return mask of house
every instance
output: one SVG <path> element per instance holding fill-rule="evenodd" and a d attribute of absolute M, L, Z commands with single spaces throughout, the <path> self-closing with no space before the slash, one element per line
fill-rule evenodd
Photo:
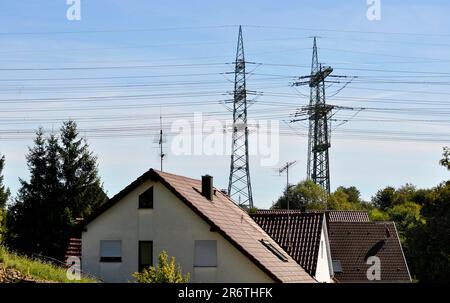
<path fill-rule="evenodd" d="M 328 283 L 332 282 L 333 273 L 332 262 L 329 245 L 326 218 L 323 212 L 303 212 L 296 210 L 259 210 L 251 216 L 279 245 L 311 275 L 319 282 Z"/>
<path fill-rule="evenodd" d="M 164 250 L 181 265 L 183 272 L 190 272 L 191 282 L 317 282 L 243 210 L 239 207 L 226 195 L 213 187 L 211 176 L 203 176 L 201 180 L 193 179 L 150 169 L 108 201 L 81 224 L 81 248 L 82 270 L 107 282 L 127 282 L 133 280 L 132 274 L 156 263 L 159 253 Z"/>
<path fill-rule="evenodd" d="M 371 222 L 366 211 L 319 211 L 305 212 L 297 210 L 260 210 L 250 216 L 308 272 L 320 282 L 412 282 L 394 222 Z M 373 260 L 379 263 L 379 276 L 371 275 L 373 267 Z M 370 259 L 374 256 L 378 259 Z"/>
<path fill-rule="evenodd" d="M 333 259 L 334 275 L 335 279 L 340 282 L 399 282 L 403 283 L 407 282 L 411 282 L 411 276 L 402 249 L 394 222 L 333 222 L 328 225 L 329 237 L 331 253 Z M 379 264 L 379 280 L 369 274 L 370 269 L 375 262 L 371 261 L 371 257 L 376 257 Z"/>

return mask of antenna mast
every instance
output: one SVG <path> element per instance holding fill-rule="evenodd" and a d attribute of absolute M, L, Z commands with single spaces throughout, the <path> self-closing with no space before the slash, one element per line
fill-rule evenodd
<path fill-rule="evenodd" d="M 291 162 L 287 162 L 283 167 L 279 169 L 279 173 L 280 175 L 285 172 L 286 172 L 286 192 L 287 210 L 287 214 L 288 226 L 287 233 L 288 243 L 288 247 L 292 246 L 291 245 L 291 234 L 290 217 L 289 210 L 290 212 L 289 195 L 289 188 L 290 190 L 289 181 L 289 168 L 294 165 L 295 165 L 297 161 L 293 161 Z"/>
<path fill-rule="evenodd" d="M 287 209 L 288 211 L 290 207 L 289 202 L 289 187 L 290 189 L 289 182 L 289 168 L 297 163 L 297 161 L 293 161 L 291 162 L 287 162 L 286 165 L 279 169 L 279 173 L 280 175 L 285 172 L 286 172 L 286 193 L 287 205 Z"/>
<path fill-rule="evenodd" d="M 163 151 L 163 134 L 162 119 L 162 115 L 160 112 L 160 134 L 159 138 L 160 156 L 160 170 L 163 171 L 163 160 L 165 156 L 165 153 Z"/>

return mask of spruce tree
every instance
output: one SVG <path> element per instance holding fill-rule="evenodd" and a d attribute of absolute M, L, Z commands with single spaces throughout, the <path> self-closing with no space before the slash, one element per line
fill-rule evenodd
<path fill-rule="evenodd" d="M 10 191 L 9 190 L 3 183 L 3 171 L 5 163 L 5 158 L 4 156 L 0 156 L 0 244 L 4 243 L 3 242 L 3 237 L 5 230 L 5 207 L 10 195 Z"/>
<path fill-rule="evenodd" d="M 71 219 L 64 206 L 61 177 L 61 165 L 59 155 L 59 145 L 56 135 L 52 134 L 47 140 L 46 145 L 46 153 L 45 155 L 46 167 L 44 179 L 44 202 L 41 209 L 47 213 L 43 217 L 43 223 L 42 230 L 47 230 L 40 235 L 45 247 L 45 253 L 50 256 L 60 258 L 64 253 L 66 246 L 66 241 L 67 235 L 72 225 Z"/>
<path fill-rule="evenodd" d="M 3 183 L 4 182 L 3 171 L 5 163 L 5 158 L 4 156 L 0 156 L 0 210 L 5 208 L 5 207 L 10 195 L 10 191 L 9 190 Z"/>
<path fill-rule="evenodd" d="M 23 253 L 36 252 L 43 252 L 43 246 L 41 241 L 45 226 L 45 220 L 42 216 L 46 214 L 43 208 L 45 197 L 45 189 L 44 191 L 46 164 L 45 140 L 43 131 L 40 127 L 36 133 L 36 137 L 34 140 L 34 146 L 30 148 L 27 157 L 27 164 L 30 174 L 30 182 L 20 179 L 19 180 L 21 184 L 15 204 L 9 209 L 7 219 L 7 241 L 8 245 Z"/>
<path fill-rule="evenodd" d="M 53 134 L 45 140 L 42 129 L 38 130 L 34 143 L 34 147 L 29 149 L 27 160 L 30 173 L 30 182 L 20 180 L 21 186 L 16 202 L 10 209 L 8 213 L 8 244 L 13 248 L 26 253 L 38 253 L 62 260 L 72 230 L 77 218 L 82 218 L 87 216 L 106 199 L 97 170 L 96 157 L 92 155 L 87 144 L 84 139 L 79 138 L 75 122 L 69 121 L 64 123 L 61 129 L 60 140 Z"/>
<path fill-rule="evenodd" d="M 97 158 L 89 151 L 89 147 L 85 139 L 79 137 L 77 129 L 77 124 L 73 121 L 66 121 L 61 128 L 61 140 L 60 155 L 62 163 L 62 174 L 64 198 L 66 207 L 70 212 L 73 219 L 82 218 L 86 217 L 95 209 L 104 202 L 107 198 L 102 188 L 102 184 L 98 175 Z"/>

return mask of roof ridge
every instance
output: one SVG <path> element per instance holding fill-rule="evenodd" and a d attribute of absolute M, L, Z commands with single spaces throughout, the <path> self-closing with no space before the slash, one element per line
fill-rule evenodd
<path fill-rule="evenodd" d="M 162 174 L 164 175 L 168 175 L 181 178 L 188 179 L 193 180 L 191 181 L 201 182 L 201 180 L 197 179 L 196 179 L 192 177 L 183 176 L 171 173 L 166 172 L 151 168 L 149 171 L 152 171 L 160 175 Z"/>
<path fill-rule="evenodd" d="M 236 204 L 229 196 L 221 192 L 222 191 L 216 191 L 216 195 L 218 192 L 226 199 L 232 204 L 230 204 L 234 209 L 234 210 L 242 214 L 243 218 L 248 223 L 252 226 L 253 229 L 259 232 L 264 236 L 266 236 L 266 238 L 272 240 L 276 245 L 276 243 L 251 217 L 247 212 L 237 205 Z M 190 179 L 194 181 L 201 182 L 201 180 L 191 178 L 163 172 L 155 170 L 155 172 L 159 174 L 161 173 L 170 175 L 183 178 Z M 223 215 L 229 218 L 230 217 L 226 214 L 221 214 Z M 197 192 L 205 199 L 207 199 L 201 195 L 201 192 Z M 165 180 L 169 183 L 171 181 Z M 247 230 L 245 232 L 248 234 Z M 218 188 L 212 187 L 216 189 Z"/>

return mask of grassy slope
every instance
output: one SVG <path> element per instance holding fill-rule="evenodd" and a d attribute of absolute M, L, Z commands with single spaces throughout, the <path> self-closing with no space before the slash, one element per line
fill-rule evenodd
<path fill-rule="evenodd" d="M 97 281 L 88 278 L 82 277 L 82 279 L 78 281 L 76 280 L 72 281 L 66 278 L 66 270 L 62 268 L 47 263 L 43 263 L 38 261 L 29 259 L 25 257 L 9 252 L 4 248 L 0 246 L 0 263 L 3 263 L 6 267 L 10 267 L 15 269 L 22 273 L 30 276 L 36 280 L 42 280 L 54 282 L 67 283 L 92 283 Z"/>

